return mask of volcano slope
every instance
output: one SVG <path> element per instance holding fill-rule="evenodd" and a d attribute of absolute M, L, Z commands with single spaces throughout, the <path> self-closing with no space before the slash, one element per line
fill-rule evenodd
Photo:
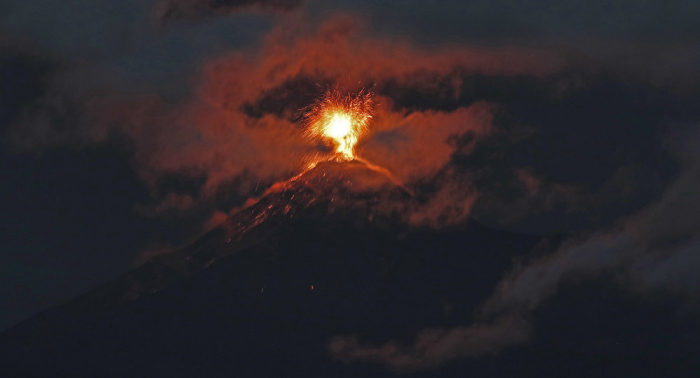
<path fill-rule="evenodd" d="M 409 345 L 422 328 L 448 328 L 471 323 L 474 309 L 488 297 L 501 277 L 512 267 L 514 260 L 554 249 L 561 238 L 521 235 L 491 229 L 473 221 L 441 230 L 408 227 L 397 214 L 385 210 L 387 204 L 411 201 L 413 197 L 384 176 L 357 162 L 324 163 L 294 179 L 272 188 L 264 197 L 231 216 L 229 220 L 184 250 L 154 258 L 136 269 L 80 297 L 24 321 L 0 336 L 0 367 L 6 377 L 375 377 L 395 375 L 393 371 L 378 364 L 344 363 L 329 354 L 329 340 L 338 335 L 354 335 L 367 344 L 377 345 L 392 340 Z M 629 341 L 630 328 L 666 320 L 662 312 L 611 293 L 607 288 L 578 286 L 557 297 L 577 300 L 560 300 L 535 315 L 545 323 L 535 322 L 536 337 L 528 343 L 485 358 L 459 360 L 425 371 L 409 372 L 410 376 L 455 376 L 476 375 L 484 377 L 608 376 L 627 373 L 645 376 L 664 370 L 674 357 L 662 349 L 676 342 L 677 326 L 671 323 L 642 342 Z M 632 326 L 618 329 L 609 325 L 643 308 Z M 656 363 L 638 358 L 656 352 Z M 600 315 L 601 302 L 613 310 Z M 593 330 L 580 326 L 581 322 L 593 323 Z"/>

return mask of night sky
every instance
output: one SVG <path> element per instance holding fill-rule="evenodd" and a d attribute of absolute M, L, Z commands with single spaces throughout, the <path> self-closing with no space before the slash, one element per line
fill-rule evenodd
<path fill-rule="evenodd" d="M 9 0 L 0 6 L 0 332 L 50 306 L 65 302 L 144 263 L 148 259 L 188 245 L 235 213 L 247 200 L 300 172 L 305 157 L 325 148 L 303 139 L 299 112 L 332 87 L 354 92 L 371 88 L 377 102 L 375 122 L 357 149 L 362 157 L 389 170 L 401 183 L 424 199 L 422 207 L 403 207 L 400 217 L 408 228 L 441 230 L 474 220 L 488 228 L 529 235 L 559 235 L 566 240 L 558 249 L 539 258 L 511 264 L 482 306 L 487 311 L 503 314 L 504 334 L 518 333 L 507 314 L 533 312 L 562 297 L 556 294 L 562 285 L 597 285 L 604 279 L 642 303 L 663 306 L 665 313 L 697 319 L 700 289 L 700 3 L 688 1 L 573 1 L 447 0 L 441 1 L 199 0 Z M 389 366 L 402 363 L 375 351 L 369 352 Z"/>

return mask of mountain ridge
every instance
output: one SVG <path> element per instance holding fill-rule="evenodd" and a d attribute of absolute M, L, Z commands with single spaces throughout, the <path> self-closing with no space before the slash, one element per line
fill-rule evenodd
<path fill-rule="evenodd" d="M 215 339 L 227 333 L 247 342 L 229 344 L 219 339 L 223 349 L 248 354 L 243 345 L 253 343 L 258 354 L 274 352 L 278 358 L 290 358 L 297 353 L 292 345 L 280 349 L 271 346 L 281 338 L 299 340 L 298 329 L 304 329 L 315 341 L 305 347 L 315 363 L 337 374 L 345 365 L 328 360 L 325 343 L 332 335 L 358 332 L 370 341 L 381 342 L 390 338 L 407 341 L 423 327 L 451 327 L 471 318 L 473 309 L 486 299 L 504 271 L 511 266 L 513 258 L 529 253 L 543 238 L 490 229 L 472 220 L 441 230 L 411 227 L 382 206 L 387 201 L 412 201 L 412 196 L 389 178 L 358 163 L 328 162 L 270 189 L 266 194 L 233 214 L 229 219 L 191 245 L 173 253 L 154 257 L 139 267 L 75 299 L 42 312 L 0 335 L 0 347 L 6 363 L 31 376 L 47 372 L 31 365 L 32 358 L 51 359 L 48 367 L 72 376 L 95 374 L 101 363 L 109 365 L 135 357 L 134 353 L 153 355 L 153 361 L 142 361 L 140 370 L 155 373 L 154 367 L 164 363 L 200 366 L 193 356 L 182 356 L 182 362 L 157 352 L 170 337 L 187 340 L 185 344 L 207 349 L 209 344 L 199 339 L 203 333 Z M 238 365 L 221 368 L 229 373 L 240 372 L 245 363 L 238 359 Z M 261 368 L 265 372 L 283 373 L 289 366 Z M 73 354 L 91 356 L 87 362 Z M 126 370 L 116 370 L 114 376 L 127 374 Z M 135 351 L 123 351 L 125 342 Z M 123 335 L 141 341 L 139 346 Z M 219 322 L 219 330 L 208 325 Z M 253 330 L 267 330 L 260 334 Z"/>

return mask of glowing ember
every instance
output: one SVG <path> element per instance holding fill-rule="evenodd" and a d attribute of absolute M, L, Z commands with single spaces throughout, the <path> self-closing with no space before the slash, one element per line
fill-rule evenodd
<path fill-rule="evenodd" d="M 332 143 L 335 148 L 335 159 L 350 160 L 355 159 L 354 147 L 365 132 L 372 118 L 373 96 L 371 92 L 362 90 L 358 95 L 344 95 L 337 91 L 328 91 L 323 97 L 310 107 L 304 115 L 307 135 L 312 138 L 318 138 Z"/>

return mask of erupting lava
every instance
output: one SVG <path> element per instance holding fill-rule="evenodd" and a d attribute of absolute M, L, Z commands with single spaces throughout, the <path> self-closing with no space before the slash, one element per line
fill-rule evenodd
<path fill-rule="evenodd" d="M 337 90 L 328 90 L 323 96 L 314 103 L 304 109 L 301 121 L 303 126 L 306 137 L 312 140 L 319 140 L 334 147 L 334 151 L 332 155 L 316 153 L 307 157 L 305 169 L 300 173 L 285 181 L 275 183 L 264 192 L 262 196 L 248 199 L 242 208 L 249 208 L 271 193 L 289 190 L 298 190 L 295 184 L 300 182 L 306 185 L 321 188 L 331 182 L 337 183 L 342 180 L 326 179 L 326 172 L 337 172 L 339 167 L 351 174 L 358 171 L 358 167 L 381 174 L 413 197 L 413 192 L 394 177 L 389 170 L 371 163 L 355 154 L 355 147 L 361 137 L 366 134 L 370 122 L 373 118 L 374 96 L 371 91 L 363 90 L 356 94 L 344 94 Z M 326 163 L 321 176 L 310 173 L 321 162 Z M 261 222 L 268 215 L 262 215 L 255 219 Z M 266 210 L 273 211 L 274 207 L 270 206 Z M 343 182 L 350 183 L 346 176 Z M 286 214 L 290 209 L 284 209 Z"/>
<path fill-rule="evenodd" d="M 356 95 L 345 95 L 337 91 L 327 91 L 322 98 L 312 105 L 304 115 L 307 135 L 311 138 L 318 138 L 333 143 L 335 150 L 335 160 L 352 160 L 356 158 L 354 151 L 355 146 L 365 132 L 372 117 L 372 111 L 374 104 L 372 92 L 363 90 Z"/>

